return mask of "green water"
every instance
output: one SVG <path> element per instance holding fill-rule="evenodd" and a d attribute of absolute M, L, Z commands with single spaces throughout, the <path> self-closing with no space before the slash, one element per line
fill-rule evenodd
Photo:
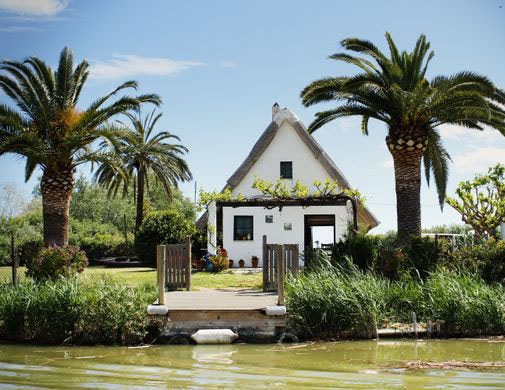
<path fill-rule="evenodd" d="M 105 347 L 53 347 L 0 345 L 0 388 L 69 388 L 73 387 L 90 388 L 232 388 L 236 389 L 253 388 L 307 388 L 311 387 L 400 389 L 404 388 L 457 389 L 485 388 L 490 389 L 505 389 L 505 369 L 481 370 L 446 370 L 440 369 L 416 370 L 401 368 L 406 362 L 414 360 L 433 361 L 468 360 L 478 362 L 505 362 L 505 343 L 482 340 L 430 341 L 363 341 L 282 345 L 171 346 L 153 346 L 145 348 Z"/>

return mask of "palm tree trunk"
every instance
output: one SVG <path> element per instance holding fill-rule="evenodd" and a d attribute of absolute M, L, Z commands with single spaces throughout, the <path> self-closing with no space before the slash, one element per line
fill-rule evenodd
<path fill-rule="evenodd" d="M 412 237 L 417 237 L 421 235 L 421 205 L 420 201 L 421 183 L 421 159 L 427 144 L 426 137 L 420 136 L 405 136 L 404 132 L 402 137 L 395 136 L 398 133 L 389 135 L 386 139 L 389 149 L 393 157 L 395 177 L 395 184 L 397 207 L 397 244 L 402 246 L 408 244 Z"/>
<path fill-rule="evenodd" d="M 143 220 L 144 202 L 144 195 L 145 179 L 143 170 L 140 167 L 137 174 L 137 190 L 136 211 L 136 215 L 135 232 L 138 232 L 141 226 Z"/>
<path fill-rule="evenodd" d="M 73 170 L 52 170 L 46 169 L 43 174 L 41 182 L 41 186 L 43 213 L 44 244 L 47 246 L 51 245 L 64 246 L 68 244 L 68 228 L 69 216 L 70 198 L 74 185 Z"/>

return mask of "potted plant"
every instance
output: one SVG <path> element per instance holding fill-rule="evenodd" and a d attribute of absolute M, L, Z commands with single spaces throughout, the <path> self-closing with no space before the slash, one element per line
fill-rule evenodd
<path fill-rule="evenodd" d="M 252 267 L 257 269 L 258 265 L 259 260 L 257 256 L 253 256 L 251 257 Z"/>
<path fill-rule="evenodd" d="M 244 268 L 245 264 L 245 261 L 242 259 L 240 259 L 239 262 L 239 266 L 240 268 Z"/>

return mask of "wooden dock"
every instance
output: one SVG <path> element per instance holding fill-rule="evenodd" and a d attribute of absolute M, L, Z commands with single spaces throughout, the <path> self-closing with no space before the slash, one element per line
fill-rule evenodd
<path fill-rule="evenodd" d="M 173 291 L 165 292 L 165 305 L 168 309 L 168 313 L 164 316 L 153 316 L 164 320 L 161 342 L 171 343 L 189 340 L 189 336 L 200 329 L 215 329 L 224 328 L 231 329 L 239 335 L 239 341 L 258 342 L 275 340 L 279 338 L 286 326 L 286 316 L 272 316 L 266 314 L 266 308 L 270 306 L 276 306 L 278 297 L 276 293 L 266 292 L 250 289 L 207 289 L 198 291 Z"/>
<path fill-rule="evenodd" d="M 196 291 L 191 291 L 191 248 L 189 240 L 185 244 L 161 246 L 157 246 L 157 261 L 158 301 L 149 310 L 152 320 L 158 322 L 163 321 L 161 336 L 165 338 L 165 342 L 189 340 L 190 336 L 200 329 L 216 329 L 225 328 L 230 329 L 239 335 L 239 341 L 271 341 L 279 338 L 285 331 L 287 319 L 284 303 L 285 253 L 291 250 L 281 245 L 276 245 L 273 252 L 276 257 L 277 267 L 271 272 L 275 279 L 276 292 L 262 291 L 251 289 L 207 289 Z M 264 281 L 264 286 L 272 286 Z M 177 291 L 177 289 L 185 289 L 188 291 Z"/>

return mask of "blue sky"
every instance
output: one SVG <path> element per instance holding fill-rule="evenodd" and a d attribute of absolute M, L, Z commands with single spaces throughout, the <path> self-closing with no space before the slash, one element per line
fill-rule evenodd
<path fill-rule="evenodd" d="M 86 58 L 91 64 L 92 75 L 80 101 L 83 108 L 93 99 L 106 93 L 122 82 L 131 79 L 139 80 L 141 93 L 159 93 L 164 101 L 159 130 L 169 130 L 178 135 L 190 150 L 188 161 L 200 188 L 219 190 L 243 159 L 270 121 L 272 104 L 276 101 L 290 108 L 308 125 L 316 112 L 328 106 L 305 108 L 300 104 L 299 93 L 306 84 L 321 76 L 350 74 L 354 68 L 327 59 L 328 55 L 341 51 L 338 43 L 345 37 L 365 38 L 385 49 L 384 31 L 389 31 L 400 48 L 411 49 L 420 33 L 426 34 L 436 54 L 429 71 L 429 76 L 469 70 L 488 75 L 500 88 L 505 88 L 505 0 L 473 1 L 313 1 L 232 1 L 72 0 L 0 0 L 0 58 L 23 59 L 30 55 L 38 56 L 55 66 L 62 47 L 71 46 L 76 62 Z M 317 132 L 315 136 L 354 186 L 367 197 L 367 204 L 382 222 L 376 233 L 396 228 L 394 184 L 391 160 L 384 143 L 385 128 L 377 123 L 371 123 L 369 137 L 360 135 L 359 120 L 346 119 L 333 122 Z M 505 138 L 495 131 L 476 132 L 454 127 L 443 127 L 441 132 L 454 163 L 451 168 L 448 193 L 453 195 L 456 184 L 498 162 L 505 162 Z M 422 199 L 423 227 L 458 222 L 459 216 L 447 207 L 441 212 L 437 204 L 436 191 L 423 183 Z M 23 182 L 23 162 L 12 156 L 2 156 L 0 160 L 0 183 L 14 183 L 28 198 L 35 181 Z M 194 183 L 182 185 L 183 190 L 192 198 Z M 9 101 L 3 94 L 0 101 Z"/>

